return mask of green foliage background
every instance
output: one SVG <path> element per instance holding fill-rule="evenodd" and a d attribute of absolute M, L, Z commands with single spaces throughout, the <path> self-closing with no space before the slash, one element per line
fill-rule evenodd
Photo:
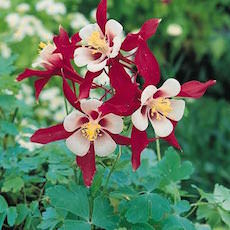
<path fill-rule="evenodd" d="M 130 158 L 131 154 L 129 148 L 123 148 L 121 157 L 111 177 L 107 187 L 104 186 L 112 164 L 118 152 L 104 159 L 97 159 L 97 173 L 92 187 L 88 189 L 83 186 L 80 170 L 76 168 L 73 154 L 68 151 L 62 142 L 35 148 L 29 144 L 29 136 L 38 128 L 54 124 L 65 116 L 64 101 L 60 102 L 57 107 L 53 106 L 55 97 L 61 97 L 60 89 L 56 96 L 47 96 L 56 87 L 60 88 L 60 79 L 55 79 L 46 87 L 47 93 L 40 99 L 39 104 L 35 102 L 32 89 L 33 80 L 29 80 L 22 84 L 14 82 L 17 74 L 32 64 L 37 55 L 37 48 L 41 39 L 35 34 L 17 42 L 13 38 L 15 31 L 10 29 L 5 19 L 11 13 L 16 12 L 21 16 L 32 15 L 39 19 L 47 30 L 57 34 L 60 23 L 71 35 L 76 32 L 70 25 L 74 13 L 81 12 L 89 21 L 92 9 L 96 8 L 98 1 L 88 0 L 62 0 L 67 10 L 67 14 L 51 16 L 43 11 L 38 12 L 35 6 L 38 1 L 34 0 L 28 1 L 12 0 L 10 9 L 0 9 L 0 44 L 6 44 L 12 50 L 8 58 L 0 57 L 0 228 L 5 229 L 121 229 L 165 229 L 200 229 L 230 229 L 230 189 L 230 147 L 230 116 L 229 95 L 230 80 L 229 76 L 230 56 L 230 0 L 190 0 L 172 0 L 168 5 L 159 0 L 108 0 L 109 16 L 121 22 L 126 32 L 137 30 L 145 20 L 154 17 L 162 18 L 157 34 L 150 40 L 149 44 L 161 66 L 163 80 L 174 76 L 182 83 L 194 79 L 202 81 L 215 78 L 218 84 L 208 91 L 205 97 L 197 101 L 188 100 L 186 114 L 178 126 L 176 133 L 184 153 L 177 153 L 162 142 L 161 147 L 164 158 L 158 164 L 155 155 L 155 144 L 151 145 L 143 155 L 141 168 L 135 173 L 131 171 Z M 178 36 L 173 36 L 168 33 L 168 29 L 171 24 L 179 24 L 182 30 Z M 17 11 L 17 6 L 25 2 L 30 5 L 30 10 L 25 13 Z M 58 118 L 54 118 L 55 113 Z"/>

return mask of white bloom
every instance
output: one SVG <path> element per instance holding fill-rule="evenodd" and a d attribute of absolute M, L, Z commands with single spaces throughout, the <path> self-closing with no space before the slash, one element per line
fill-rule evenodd
<path fill-rule="evenodd" d="M 65 118 L 63 123 L 65 130 L 69 132 L 74 132 L 71 136 L 67 138 L 66 143 L 68 148 L 74 153 L 78 156 L 85 156 L 89 150 L 91 142 L 94 146 L 95 154 L 101 157 L 107 156 L 116 150 L 116 144 L 108 132 L 115 134 L 121 133 L 123 129 L 123 121 L 121 117 L 110 113 L 102 117 L 98 111 L 98 107 L 102 106 L 102 102 L 95 99 L 91 99 L 89 100 L 81 100 L 81 106 L 82 112 L 76 110 L 71 113 Z"/>
<path fill-rule="evenodd" d="M 183 117 L 185 106 L 185 101 L 177 99 L 171 99 L 178 95 L 181 89 L 180 83 L 174 79 L 169 79 L 158 89 L 152 85 L 147 86 L 142 93 L 141 98 L 141 107 L 137 111 L 133 113 L 132 117 L 132 121 L 134 125 L 138 130 L 143 131 L 147 129 L 148 125 L 148 120 L 150 121 L 157 136 L 162 137 L 166 137 L 170 135 L 173 130 L 173 125 L 170 120 L 179 121 Z"/>
<path fill-rule="evenodd" d="M 49 15 L 55 15 L 59 14 L 64 15 L 66 12 L 66 8 L 64 4 L 62 3 L 58 3 L 53 0 L 43 0 L 39 1 L 36 5 L 36 10 L 39 11 L 44 11 Z"/>
<path fill-rule="evenodd" d="M 105 34 L 103 34 L 98 24 L 90 24 L 86 26 L 80 30 L 79 35 L 81 37 L 83 46 L 76 49 L 74 55 L 74 61 L 77 66 L 82 67 L 87 65 L 87 69 L 92 72 L 97 72 L 103 69 L 106 65 L 109 58 L 115 58 L 119 53 L 122 41 L 122 36 L 123 28 L 120 23 L 112 19 L 112 20 L 107 21 L 105 28 Z"/>
<path fill-rule="evenodd" d="M 6 43 L 2 43 L 0 44 L 1 56 L 5 58 L 9 58 L 11 54 L 11 50 L 7 45 Z"/>
<path fill-rule="evenodd" d="M 11 4 L 10 0 L 0 0 L 0 9 L 9 9 L 11 5 Z"/>
<path fill-rule="evenodd" d="M 13 37 L 16 41 L 20 41 L 22 40 L 27 36 L 29 36 L 38 35 L 41 39 L 46 41 L 52 38 L 52 34 L 44 28 L 40 20 L 39 20 L 35 17 L 30 15 L 20 16 L 16 13 L 12 13 L 7 16 L 6 19 L 5 19 L 8 25 L 13 31 L 14 32 Z"/>
<path fill-rule="evenodd" d="M 95 22 L 96 20 L 96 15 L 97 9 L 96 8 L 94 9 L 90 12 L 90 18 L 94 20 Z"/>
<path fill-rule="evenodd" d="M 181 35 L 183 31 L 182 27 L 178 24 L 170 24 L 167 29 L 167 33 L 171 36 L 177 36 Z"/>
<path fill-rule="evenodd" d="M 12 14 L 8 14 L 5 19 L 10 28 L 14 28 L 19 24 L 20 20 L 20 16 L 16 13 L 10 13 Z"/>
<path fill-rule="evenodd" d="M 77 29 L 76 30 L 81 28 L 89 24 L 89 22 L 84 15 L 80 13 L 77 13 L 73 15 L 71 20 L 71 24 L 70 24 L 73 29 Z"/>
<path fill-rule="evenodd" d="M 16 9 L 19 13 L 24 13 L 29 11 L 30 9 L 30 5 L 26 3 L 22 3 L 18 5 Z"/>

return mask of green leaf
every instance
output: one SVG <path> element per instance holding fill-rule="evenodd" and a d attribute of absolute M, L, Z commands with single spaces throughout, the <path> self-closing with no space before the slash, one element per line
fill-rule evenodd
<path fill-rule="evenodd" d="M 179 215 L 184 213 L 190 210 L 190 206 L 189 202 L 185 200 L 182 200 L 180 201 L 173 206 L 173 208 L 175 212 L 175 213 Z"/>
<path fill-rule="evenodd" d="M 4 223 L 6 216 L 7 215 L 5 211 L 4 213 L 0 213 L 0 228 L 1 230 Z"/>
<path fill-rule="evenodd" d="M 18 225 L 22 223 L 26 218 L 30 211 L 28 207 L 24 204 L 21 204 L 17 205 L 17 214 L 18 212 L 17 218 L 15 223 L 17 224 L 15 225 Z"/>
<path fill-rule="evenodd" d="M 136 224 L 132 226 L 132 230 L 154 230 L 154 227 L 147 223 L 138 223 L 140 224 Z"/>
<path fill-rule="evenodd" d="M 4 184 L 3 182 L 2 192 L 6 192 L 13 191 L 11 192 L 15 193 L 21 190 L 24 185 L 24 182 L 22 178 L 20 177 L 14 177 L 10 176 L 10 177 L 5 179 Z"/>
<path fill-rule="evenodd" d="M 212 207 L 214 206 L 209 204 L 207 205 L 203 205 L 198 207 L 197 212 L 197 218 L 198 220 L 205 219 L 210 226 L 216 226 L 221 222 L 221 218 L 217 209 L 218 208 Z"/>
<path fill-rule="evenodd" d="M 95 198 L 94 203 L 93 214 L 92 219 L 92 223 L 99 227 L 106 229 L 114 229 L 117 227 L 119 219 L 118 216 L 115 215 L 113 209 L 110 204 L 109 200 L 107 198 L 99 196 L 100 197 Z"/>
<path fill-rule="evenodd" d="M 14 136 L 15 136 L 19 133 L 18 132 L 16 125 L 10 122 L 6 121 L 0 121 L 0 129 L 2 133 L 8 134 Z"/>
<path fill-rule="evenodd" d="M 149 219 L 150 218 L 157 222 L 161 220 L 165 214 L 169 213 L 171 209 L 170 210 L 170 205 L 169 201 L 165 198 L 157 194 L 147 194 L 140 196 L 130 202 L 129 207 L 126 214 L 126 217 L 128 221 L 134 224 L 139 223 L 146 223 Z"/>
<path fill-rule="evenodd" d="M 18 213 L 17 215 L 17 211 L 16 207 L 9 207 L 7 211 L 7 221 L 10 227 L 14 226 L 16 220 Z"/>
<path fill-rule="evenodd" d="M 218 213 L 219 211 L 222 221 L 227 225 L 228 225 L 229 228 L 230 226 L 230 212 L 228 212 L 220 208 L 218 208 Z"/>
<path fill-rule="evenodd" d="M 0 213 L 5 213 L 8 207 L 8 205 L 4 197 L 0 195 Z"/>
<path fill-rule="evenodd" d="M 182 217 L 171 215 L 173 216 L 169 216 L 165 221 L 164 219 L 162 230 L 170 230 L 168 229 L 173 230 L 195 230 L 195 228 L 191 221 L 190 221 L 187 219 Z"/>
<path fill-rule="evenodd" d="M 81 221 L 69 220 L 65 220 L 63 226 L 59 229 L 62 230 L 78 230 L 76 229 L 83 230 L 90 230 L 91 228 L 90 224 L 86 222 Z"/>
<path fill-rule="evenodd" d="M 45 212 L 42 213 L 42 220 L 41 224 L 38 225 L 38 228 L 43 229 L 49 229 L 51 230 L 55 228 L 56 226 L 60 221 L 59 219 L 58 221 L 59 216 L 54 208 L 50 207 L 48 208 L 47 208 Z"/>
<path fill-rule="evenodd" d="M 6 58 L 0 57 L 0 76 L 7 75 L 8 75 L 14 71 L 15 70 L 15 66 L 14 68 L 13 64 L 15 61 L 17 57 L 17 55 L 14 55 L 8 58 Z"/>
<path fill-rule="evenodd" d="M 72 185 L 70 189 L 67 189 L 66 187 L 59 185 L 47 189 L 47 195 L 51 201 L 51 203 L 54 207 L 62 209 L 72 213 L 87 220 L 88 220 L 89 216 L 89 205 L 87 195 L 87 191 L 85 187 L 75 186 L 77 185 Z"/>
<path fill-rule="evenodd" d="M 217 203 L 220 203 L 218 204 L 222 206 L 221 207 L 227 211 L 230 211 L 230 190 L 221 185 L 216 184 L 215 186 L 214 193 L 213 193 Z"/>
<path fill-rule="evenodd" d="M 182 180 L 188 179 L 192 173 L 193 173 L 194 169 L 191 163 L 187 161 L 181 163 L 181 161 L 180 157 L 172 147 L 171 147 L 166 151 L 165 155 L 162 160 L 158 163 L 154 169 L 154 173 L 162 178 L 162 186 L 168 185 L 171 182 L 178 182 Z"/>

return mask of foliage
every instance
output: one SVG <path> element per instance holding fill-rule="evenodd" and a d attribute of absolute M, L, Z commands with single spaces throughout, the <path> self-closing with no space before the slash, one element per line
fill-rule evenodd
<path fill-rule="evenodd" d="M 157 163 L 153 145 L 143 153 L 141 166 L 135 174 L 132 170 L 130 163 L 130 149 L 122 148 L 122 155 L 112 174 L 107 187 L 105 186 L 111 166 L 115 160 L 113 156 L 103 159 L 97 159 L 98 170 L 91 189 L 84 188 L 79 168 L 76 168 L 74 156 L 66 149 L 65 144 L 61 142 L 42 147 L 29 144 L 29 138 L 35 129 L 52 123 L 59 111 L 64 112 L 64 104 L 63 100 L 49 115 L 42 111 L 52 104 L 49 100 L 40 100 L 41 109 L 36 105 L 32 106 L 26 99 L 33 98 L 33 92 L 22 99 L 21 95 L 28 92 L 19 89 L 19 85 L 15 83 L 15 76 L 26 66 L 30 65 L 35 57 L 40 39 L 35 35 L 26 38 L 19 42 L 12 39 L 13 30 L 8 33 L 9 29 L 4 19 L 8 12 L 1 9 L 0 17 L 2 22 L 0 30 L 0 39 L 11 48 L 13 55 L 7 58 L 0 57 L 0 229 L 62 229 L 99 229 L 142 229 L 185 230 L 196 229 L 230 229 L 230 212 L 229 149 L 230 126 L 229 121 L 230 112 L 228 98 L 229 78 L 227 68 L 230 62 L 229 41 L 229 0 L 201 1 L 203 2 L 174 0 L 168 5 L 158 1 L 138 1 L 128 0 L 120 1 L 110 0 L 109 5 L 111 17 L 115 17 L 126 26 L 125 30 L 135 30 L 148 18 L 153 16 L 164 18 L 157 36 L 149 42 L 162 66 L 166 69 L 163 73 L 164 77 L 177 76 L 183 81 L 194 78 L 204 80 L 214 76 L 220 81 L 219 86 L 210 94 L 216 98 L 208 98 L 197 102 L 189 101 L 187 114 L 178 127 L 178 136 L 184 152 L 180 154 L 171 148 L 162 147 L 165 151 L 162 161 Z M 70 33 L 74 33 L 74 28 L 68 28 L 72 13 L 79 11 L 89 16 L 89 9 L 97 6 L 97 1 L 71 1 L 64 0 L 69 15 L 59 15 L 52 20 L 45 12 L 40 13 L 35 10 L 36 1 L 27 1 L 31 7 L 29 14 L 34 15 L 41 20 L 50 31 L 57 32 L 57 23 L 63 24 Z M 183 30 L 182 35 L 168 38 L 167 29 L 171 23 L 179 24 Z M 12 1 L 12 12 L 21 1 Z M 60 83 L 56 79 L 48 87 L 55 87 Z M 220 96 L 225 98 L 218 100 Z"/>

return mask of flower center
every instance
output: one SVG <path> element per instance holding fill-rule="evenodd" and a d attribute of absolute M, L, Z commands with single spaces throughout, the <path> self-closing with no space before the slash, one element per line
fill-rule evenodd
<path fill-rule="evenodd" d="M 163 98 L 156 98 L 158 99 L 153 99 L 150 104 L 151 110 L 151 116 L 152 116 L 156 115 L 156 119 L 159 120 L 161 119 L 161 115 L 163 115 L 165 118 L 172 110 L 171 104 L 169 99 Z"/>
<path fill-rule="evenodd" d="M 41 52 L 41 51 L 47 47 L 47 45 L 51 44 L 49 43 L 40 42 L 39 44 L 38 51 L 40 54 Z"/>
<path fill-rule="evenodd" d="M 89 141 L 93 141 L 97 139 L 97 138 L 100 134 L 100 132 L 101 126 L 99 124 L 91 122 L 89 122 L 87 123 L 83 125 L 82 126 L 82 127 L 81 131 L 84 137 L 86 137 Z"/>
<path fill-rule="evenodd" d="M 92 51 L 93 54 L 98 53 L 96 52 L 107 53 L 108 49 L 108 46 L 106 42 L 105 38 L 101 38 L 101 36 L 99 32 L 98 31 L 94 31 L 90 36 L 88 39 L 88 45 L 95 49 L 95 50 Z"/>

